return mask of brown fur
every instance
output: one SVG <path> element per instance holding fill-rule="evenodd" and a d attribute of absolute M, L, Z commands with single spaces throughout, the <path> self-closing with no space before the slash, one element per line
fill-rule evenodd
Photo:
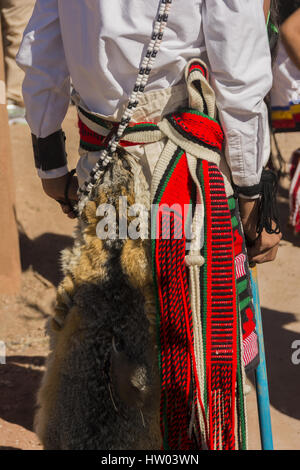
<path fill-rule="evenodd" d="M 118 159 L 98 189 L 94 201 L 87 204 L 83 213 L 74 246 L 64 252 L 62 258 L 65 277 L 58 288 L 55 315 L 50 325 L 50 333 L 52 350 L 49 356 L 45 373 L 38 395 L 38 410 L 35 420 L 36 431 L 46 449 L 160 449 L 159 414 L 159 386 L 155 339 L 155 306 L 148 240 L 100 240 L 96 235 L 96 228 L 100 218 L 95 215 L 99 203 L 113 203 L 118 211 L 118 199 L 120 195 L 127 196 L 129 205 L 139 201 L 139 196 L 134 191 L 134 178 L 126 159 Z M 141 175 L 140 191 L 143 201 L 149 190 Z"/>

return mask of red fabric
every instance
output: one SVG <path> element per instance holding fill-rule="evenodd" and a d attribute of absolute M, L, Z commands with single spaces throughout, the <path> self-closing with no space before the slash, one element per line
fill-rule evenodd
<path fill-rule="evenodd" d="M 283 119 L 281 120 L 273 120 L 272 123 L 272 127 L 275 129 L 294 129 L 295 127 L 295 121 L 292 119 Z"/>
<path fill-rule="evenodd" d="M 300 165 L 300 148 L 292 154 L 291 160 L 290 175 L 291 179 L 290 200 L 290 222 L 296 234 L 300 234 L 300 173 L 299 169 Z"/>
<path fill-rule="evenodd" d="M 97 146 L 101 148 L 107 146 L 109 141 L 116 129 L 119 123 L 114 123 L 112 131 L 107 136 L 103 136 L 99 134 L 92 130 L 82 122 L 80 118 L 78 118 L 78 125 L 80 136 L 80 140 L 85 143 L 89 145 Z M 124 147 L 138 145 L 133 142 L 129 142 L 124 139 L 120 141 L 120 145 Z"/>
<path fill-rule="evenodd" d="M 82 140 L 87 143 L 92 145 L 103 146 L 105 143 L 105 137 L 98 134 L 93 131 L 82 122 L 80 118 L 78 118 L 78 124 L 80 136 L 81 140 Z"/>
<path fill-rule="evenodd" d="M 188 169 L 186 157 L 184 153 L 173 172 L 168 184 L 159 203 L 159 211 L 156 218 L 156 242 L 155 251 L 157 282 L 160 307 L 160 327 L 161 371 L 162 376 L 161 389 L 161 428 L 165 443 L 165 448 L 176 450 L 192 450 L 194 445 L 188 433 L 191 407 L 190 400 L 195 401 L 195 395 L 197 391 L 193 389 L 191 378 L 195 363 L 193 344 L 192 315 L 189 299 L 188 283 L 185 262 L 185 250 L 186 238 L 184 232 L 180 238 L 181 230 L 184 225 L 185 205 L 189 205 L 192 184 Z M 169 227 L 169 219 L 171 228 L 170 233 L 166 232 Z M 168 210 L 172 207 L 176 208 L 174 212 Z M 166 422 L 163 420 L 166 415 Z M 199 391 L 199 382 L 197 386 Z"/>
<path fill-rule="evenodd" d="M 203 115 L 197 113 L 193 113 L 188 111 L 184 112 L 177 113 L 172 114 L 172 119 L 176 122 L 179 127 L 191 137 L 192 136 L 199 140 L 199 143 L 203 142 L 212 147 L 214 147 L 221 151 L 223 144 L 224 138 L 224 134 L 219 124 L 215 121 Z"/>
<path fill-rule="evenodd" d="M 235 228 L 234 233 L 234 238 L 235 256 L 236 256 L 242 253 L 243 251 L 243 245 L 244 241 L 242 236 L 240 234 L 237 228 L 236 230 Z"/>
<path fill-rule="evenodd" d="M 228 450 L 235 449 L 235 397 L 237 362 L 237 314 L 234 260 L 234 244 L 231 221 L 231 215 L 228 205 L 222 176 L 216 165 L 202 160 L 203 175 L 205 191 L 206 231 L 206 242 L 207 250 L 205 263 L 206 269 L 206 313 L 207 317 L 206 344 L 206 359 L 208 404 L 210 412 L 209 418 L 210 440 L 210 449 L 218 449 L 220 444 L 219 435 L 219 425 L 221 421 L 222 447 Z M 221 416 L 215 393 L 221 393 L 223 408 L 223 412 Z M 221 230 L 216 224 L 220 217 L 222 224 L 225 220 L 228 225 Z M 221 253 L 223 263 L 219 262 Z M 218 195 L 216 195 L 216 188 L 218 188 Z M 225 294 L 220 292 L 220 288 Z"/>
<path fill-rule="evenodd" d="M 189 69 L 189 74 L 195 70 L 200 71 L 205 78 L 208 79 L 208 69 L 207 71 L 206 67 L 202 67 L 201 65 L 197 63 L 192 63 Z"/>
<path fill-rule="evenodd" d="M 174 170 L 168 169 L 169 173 L 164 175 L 160 190 L 162 194 L 159 204 L 161 211 L 156 220 L 155 260 L 157 287 L 160 310 L 160 341 L 162 382 L 161 387 L 161 427 L 166 449 L 192 450 L 195 444 L 190 438 L 188 432 L 192 406 L 198 397 L 203 412 L 204 408 L 200 398 L 200 388 L 196 369 L 193 339 L 193 327 L 185 260 L 185 235 L 176 240 L 176 236 L 184 218 L 173 214 L 184 214 L 184 205 L 189 204 L 192 183 L 187 164 L 186 155 L 183 153 Z M 216 165 L 202 160 L 205 207 L 206 246 L 205 251 L 204 289 L 205 293 L 204 307 L 205 313 L 205 358 L 207 403 L 209 412 L 207 419 L 209 424 L 206 428 L 206 442 L 209 449 L 235 449 L 235 402 L 237 363 L 237 303 L 235 281 L 234 242 L 231 217 L 222 176 Z M 169 208 L 176 205 L 176 212 L 171 212 L 171 238 L 165 239 L 170 213 Z M 236 237 L 237 245 L 240 240 Z"/>
<path fill-rule="evenodd" d="M 247 337 L 255 330 L 256 326 L 254 317 L 254 313 L 250 307 L 246 309 L 246 311 L 247 321 L 243 323 L 244 332 L 243 337 Z"/>

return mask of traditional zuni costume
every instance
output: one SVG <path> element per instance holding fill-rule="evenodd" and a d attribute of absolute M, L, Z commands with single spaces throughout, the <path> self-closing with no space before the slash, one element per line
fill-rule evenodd
<path fill-rule="evenodd" d="M 78 109 L 81 157 L 77 169 L 80 184 L 79 223 L 74 246 L 63 253 L 64 279 L 58 289 L 56 314 L 52 322 L 52 348 L 39 397 L 37 430 L 45 448 L 84 449 L 169 449 L 174 450 L 247 448 L 247 430 L 243 372 L 257 364 L 258 350 L 246 249 L 235 192 L 256 198 L 263 165 L 269 156 L 266 108 L 263 99 L 271 85 L 270 54 L 261 1 L 209 0 L 163 1 L 141 2 L 137 0 L 110 2 L 105 0 L 92 5 L 76 1 L 39 0 L 26 32 L 17 61 L 26 71 L 24 90 L 28 120 L 32 130 L 38 171 L 42 178 L 61 176 L 67 172 L 61 124 L 67 108 L 70 74 L 74 86 L 73 99 Z M 152 209 L 150 229 L 147 233 L 148 219 L 140 223 L 141 236 L 137 239 L 120 238 L 123 209 L 120 201 L 125 195 L 130 203 Z M 114 237 L 97 238 L 97 227 L 105 215 L 98 211 L 102 204 L 113 204 L 119 217 Z M 128 215 L 128 226 L 134 218 Z"/>

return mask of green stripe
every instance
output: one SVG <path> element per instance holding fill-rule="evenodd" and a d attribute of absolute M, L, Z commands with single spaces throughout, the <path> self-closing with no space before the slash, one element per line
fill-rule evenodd
<path fill-rule="evenodd" d="M 182 156 L 184 153 L 184 151 L 182 149 L 179 153 L 178 151 L 178 155 L 175 160 L 170 170 L 169 174 L 168 174 L 164 183 L 162 186 L 161 190 L 157 199 L 156 204 L 160 204 L 158 203 L 160 202 L 166 187 L 173 173 L 173 172 Z"/>
<path fill-rule="evenodd" d="M 91 121 L 102 126 L 103 127 L 109 130 L 113 127 L 111 123 L 100 118 L 86 111 L 80 107 L 78 107 L 79 111 L 86 117 Z"/>
<path fill-rule="evenodd" d="M 179 114 L 184 112 L 188 112 L 188 113 L 201 116 L 218 124 L 220 123 L 215 119 L 205 114 L 204 113 L 191 108 L 181 108 L 174 114 Z"/>
<path fill-rule="evenodd" d="M 279 32 L 278 28 L 272 23 L 271 22 L 269 26 L 270 28 L 274 33 L 278 34 Z"/>
<path fill-rule="evenodd" d="M 240 311 L 241 311 L 246 308 L 249 304 L 251 300 L 251 299 L 249 296 L 247 297 L 242 301 L 239 303 L 239 307 Z"/>
<path fill-rule="evenodd" d="M 234 210 L 236 206 L 236 202 L 234 196 L 233 198 L 232 196 L 228 198 L 228 205 L 230 210 Z"/>
<path fill-rule="evenodd" d="M 233 216 L 231 220 L 232 224 L 233 229 L 234 228 L 238 226 L 239 224 L 238 225 L 238 221 L 236 217 L 237 216 Z"/>
<path fill-rule="evenodd" d="M 242 281 L 237 283 L 237 290 L 238 294 L 240 294 L 246 290 L 248 286 L 248 280 L 246 279 Z"/>
<path fill-rule="evenodd" d="M 147 130 L 147 129 L 152 131 L 155 130 L 159 130 L 158 126 L 156 124 L 152 123 L 140 123 L 142 124 L 137 124 L 131 127 L 127 127 L 124 133 L 124 135 L 136 132 L 140 132 L 142 130 Z"/>
<path fill-rule="evenodd" d="M 106 147 L 107 146 L 103 146 L 92 144 L 87 143 L 81 139 L 80 142 L 80 147 L 85 150 L 90 151 L 100 151 L 105 149 Z"/>
<path fill-rule="evenodd" d="M 243 366 L 242 361 L 241 340 L 242 342 L 241 333 L 242 328 L 241 323 L 241 313 L 242 309 L 238 299 L 239 294 L 245 290 L 248 286 L 248 279 L 238 282 L 235 280 L 236 287 L 238 294 L 236 297 L 237 321 L 237 387 L 236 406 L 238 418 L 239 449 L 243 450 L 247 450 L 246 427 L 246 420 L 244 402 L 244 396 L 243 383 L 242 368 Z M 233 214 L 237 214 L 238 210 L 236 206 L 235 198 L 231 197 L 228 199 L 229 207 L 232 207 L 232 218 L 237 219 Z"/>

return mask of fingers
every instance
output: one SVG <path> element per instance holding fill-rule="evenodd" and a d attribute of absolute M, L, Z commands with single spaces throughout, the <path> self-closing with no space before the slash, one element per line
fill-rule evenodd
<path fill-rule="evenodd" d="M 276 258 L 280 241 L 282 237 L 282 233 L 276 234 L 269 234 L 265 231 L 263 231 L 259 238 L 258 238 L 253 246 L 248 248 L 248 255 L 250 263 L 257 263 L 259 264 L 272 261 Z"/>
<path fill-rule="evenodd" d="M 78 201 L 78 193 L 77 195 L 78 187 L 78 180 L 76 176 L 73 176 L 68 189 L 68 198 L 72 206 Z M 77 217 L 76 213 L 69 204 L 66 204 L 62 203 L 61 206 L 63 211 L 69 218 L 73 219 Z"/>
<path fill-rule="evenodd" d="M 74 201 L 78 201 L 78 195 L 77 193 L 79 185 L 78 184 L 78 180 L 76 176 L 73 176 L 69 187 L 68 196 L 70 200 Z"/>
<path fill-rule="evenodd" d="M 66 214 L 69 218 L 73 219 L 77 217 L 76 211 L 71 207 L 74 206 L 78 200 L 77 189 L 78 191 L 78 180 L 76 176 L 72 175 L 72 171 L 60 177 L 47 179 L 42 179 L 42 185 L 45 193 L 50 197 L 55 200 L 59 203 L 64 214 Z M 67 190 L 67 195 L 65 194 Z"/>
<path fill-rule="evenodd" d="M 58 201 L 65 201 L 65 195 L 66 185 L 68 185 L 68 180 L 70 173 L 58 178 L 42 179 L 42 184 L 44 192 L 50 197 Z M 77 193 L 78 187 L 78 181 L 77 177 L 73 175 L 71 178 L 68 189 L 68 198 L 72 201 L 78 201 L 78 197 Z"/>
<path fill-rule="evenodd" d="M 60 203 L 61 208 L 64 214 L 66 214 L 69 218 L 73 219 L 76 218 L 76 214 L 75 213 L 72 209 L 68 204 Z"/>
<path fill-rule="evenodd" d="M 250 256 L 249 255 L 249 260 L 251 264 L 260 264 L 273 261 L 275 260 L 278 250 L 278 246 L 277 246 L 265 251 L 265 252 L 252 257 Z"/>

